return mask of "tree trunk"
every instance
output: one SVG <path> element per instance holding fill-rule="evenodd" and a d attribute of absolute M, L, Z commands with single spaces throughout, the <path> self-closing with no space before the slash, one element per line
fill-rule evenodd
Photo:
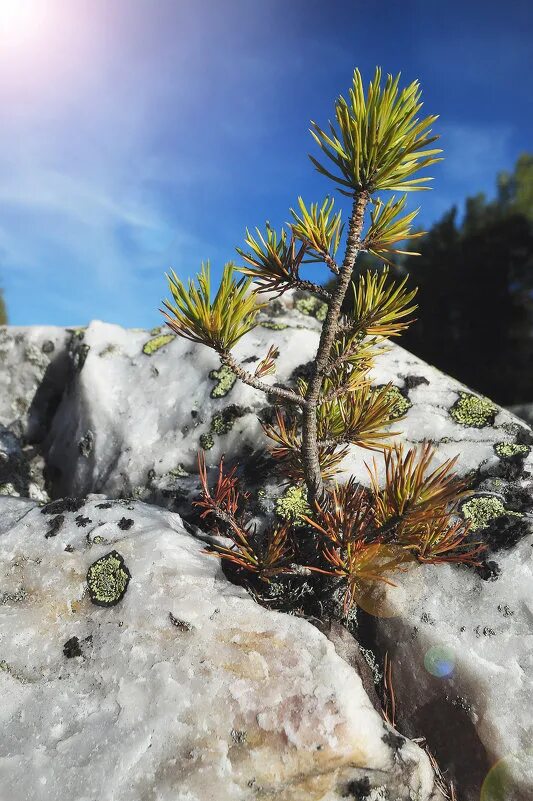
<path fill-rule="evenodd" d="M 335 290 L 333 291 L 328 311 L 322 330 L 316 357 L 303 408 L 302 439 L 301 453 L 305 479 L 308 490 L 308 499 L 311 504 L 316 500 L 320 501 L 326 492 L 322 478 L 318 455 L 317 419 L 316 413 L 320 392 L 330 357 L 332 347 L 338 327 L 342 304 L 351 279 L 355 263 L 360 247 L 360 238 L 363 226 L 365 210 L 370 198 L 368 192 L 357 192 L 354 196 L 354 200 L 349 224 L 345 254 Z"/>

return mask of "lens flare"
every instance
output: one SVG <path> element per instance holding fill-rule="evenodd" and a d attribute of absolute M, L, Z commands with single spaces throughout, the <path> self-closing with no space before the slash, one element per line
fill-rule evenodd
<path fill-rule="evenodd" d="M 492 766 L 483 783 L 480 795 L 480 801 L 510 801 L 510 799 L 529 798 L 529 794 L 533 780 L 533 751 L 514 753 L 501 759 Z"/>
<path fill-rule="evenodd" d="M 452 648 L 444 645 L 437 645 L 429 648 L 424 657 L 424 665 L 426 669 L 430 674 L 439 678 L 443 678 L 452 674 L 455 668 L 455 653 Z"/>

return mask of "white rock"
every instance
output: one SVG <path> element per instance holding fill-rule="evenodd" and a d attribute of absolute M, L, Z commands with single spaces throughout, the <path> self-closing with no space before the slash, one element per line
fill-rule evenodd
<path fill-rule="evenodd" d="M 177 337 L 147 356 L 142 347 L 154 339 L 146 332 L 93 321 L 78 342 L 78 353 L 72 357 L 78 367 L 57 411 L 45 444 L 47 460 L 54 472 L 54 493 L 61 495 L 102 492 L 115 497 L 133 495 L 162 504 L 173 504 L 176 477 L 172 471 L 196 471 L 197 453 L 201 446 L 211 445 L 207 457 L 210 464 L 217 464 L 222 454 L 244 460 L 253 451 L 264 450 L 268 444 L 256 416 L 269 406 L 264 394 L 237 381 L 224 397 L 211 397 L 219 382 L 209 375 L 221 368 L 217 356 L 210 350 Z M 406 418 L 390 428 L 400 432 L 407 445 L 429 439 L 439 444 L 440 460 L 459 454 L 458 472 L 462 473 L 498 465 L 494 444 L 514 441 L 513 426 L 527 427 L 512 414 L 496 406 L 494 423 L 486 427 L 463 427 L 451 417 L 450 410 L 467 388 L 391 342 L 387 352 L 378 357 L 372 380 L 378 385 L 392 381 L 411 403 Z M 288 309 L 266 324 L 286 327 L 279 331 L 260 326 L 239 342 L 234 355 L 253 371 L 255 361 L 264 356 L 272 343 L 281 350 L 276 377 L 267 377 L 266 382 L 286 382 L 297 368 L 312 360 L 316 351 L 320 326 L 316 319 Z M 351 474 L 368 483 L 364 462 L 373 455 L 354 446 L 343 464 L 345 477 Z"/>
<path fill-rule="evenodd" d="M 496 405 L 483 426 L 464 425 L 450 414 L 461 397 L 474 398 L 464 386 L 392 343 L 389 352 L 379 356 L 373 378 L 376 384 L 394 383 L 411 403 L 405 419 L 391 427 L 407 445 L 429 439 L 437 446 L 436 463 L 458 454 L 457 472 L 473 476 L 477 492 L 494 494 L 512 515 L 495 519 L 479 534 L 497 552 L 487 557 L 500 563 L 501 575 L 496 581 L 483 581 L 476 574 L 459 567 L 421 568 L 392 595 L 400 613 L 394 618 L 378 621 L 378 635 L 383 648 L 395 653 L 400 705 L 407 705 L 400 724 L 411 737 L 436 733 L 440 761 L 462 777 L 465 788 L 461 801 L 479 801 L 479 784 L 492 762 L 519 750 L 510 772 L 533 794 L 520 772 L 527 763 L 519 759 L 531 734 L 526 721 L 533 718 L 532 702 L 527 703 L 533 669 L 530 655 L 532 628 L 529 540 L 512 545 L 525 535 L 533 504 L 533 436 L 526 424 Z M 182 478 L 183 470 L 194 472 L 201 435 L 214 438 L 207 460 L 214 466 L 223 452 L 246 465 L 251 452 L 264 450 L 268 444 L 256 417 L 269 408 L 264 395 L 237 382 L 225 397 L 210 397 L 218 382 L 208 375 L 221 366 L 211 351 L 176 338 L 148 355 L 142 349 L 157 336 L 94 321 L 81 336 L 56 330 L 57 342 L 69 342 L 70 380 L 64 379 L 62 399 L 43 444 L 55 494 L 75 496 L 97 491 L 115 497 L 133 495 L 190 511 L 190 492 L 197 487 L 197 477 Z M 239 344 L 235 355 L 253 367 L 273 343 L 281 349 L 277 375 L 265 381 L 287 381 L 295 369 L 312 359 L 317 348 L 319 324 L 313 318 L 284 310 L 270 322 L 281 329 L 259 327 Z M 3 408 L 11 409 L 15 397 L 24 395 L 30 405 L 40 384 L 31 364 L 20 360 L 20 349 L 53 337 L 45 329 L 5 330 L 10 349 L 0 370 L 7 368 L 9 381 Z M 430 677 L 422 662 L 427 649 L 444 644 L 460 652 L 455 672 L 449 681 Z M 368 482 L 364 462 L 372 459 L 370 453 L 352 447 L 343 465 L 345 474 Z M 522 460 L 497 452 L 502 444 L 527 448 Z M 235 418 L 230 431 L 220 432 L 225 414 Z M 468 767 L 458 765 L 465 753 L 473 761 L 468 784 Z M 36 401 L 33 406 L 40 420 L 48 420 Z M 442 730 L 434 721 L 441 718 L 446 722 Z M 467 737 L 468 748 L 454 728 Z M 505 618 L 506 606 L 515 613 Z M 21 428 L 31 430 L 25 418 Z"/>
<path fill-rule="evenodd" d="M 388 652 L 394 666 L 394 682 L 400 730 L 412 738 L 424 733 L 434 751 L 440 752 L 440 760 L 458 780 L 462 799 L 479 799 L 481 786 L 493 765 L 504 759 L 509 778 L 505 787 L 505 801 L 529 801 L 533 795 L 533 540 L 531 535 L 521 540 L 513 549 L 496 554 L 500 572 L 495 580 L 484 581 L 470 569 L 447 565 L 429 565 L 416 568 L 416 574 L 398 578 L 401 588 L 388 590 L 388 617 L 376 617 L 377 639 L 382 652 Z M 487 789 L 482 801 L 498 801 L 500 796 L 490 794 Z"/>
<path fill-rule="evenodd" d="M 337 801 L 355 794 L 356 781 L 367 782 L 374 796 L 392 801 L 438 799 L 428 758 L 415 744 L 404 740 L 398 749 L 390 745 L 390 731 L 368 700 L 357 674 L 335 651 L 331 642 L 305 620 L 265 610 L 225 578 L 217 560 L 200 553 L 202 545 L 185 532 L 178 515 L 139 503 L 109 502 L 95 495 L 86 502 L 40 508 L 28 501 L 0 497 L 0 605 L 1 684 L 0 797 L 12 801 L 233 801 L 256 798 L 291 801 Z M 113 606 L 104 607 L 93 604 L 86 579 L 90 566 L 109 553 L 119 553 L 131 577 L 123 598 Z"/>
<path fill-rule="evenodd" d="M 36 437 L 42 432 L 42 426 L 51 421 L 45 419 L 48 412 L 47 406 L 64 387 L 68 365 L 67 354 L 67 344 L 71 335 L 68 329 L 47 326 L 19 327 L 0 326 L 0 424 L 15 428 L 15 433 Z M 38 402 L 38 410 L 34 406 L 34 401 Z M 39 389 L 40 397 L 36 399 L 36 394 Z"/>

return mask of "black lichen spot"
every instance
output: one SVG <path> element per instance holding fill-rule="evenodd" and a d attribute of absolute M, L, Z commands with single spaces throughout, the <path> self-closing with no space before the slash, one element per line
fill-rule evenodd
<path fill-rule="evenodd" d="M 421 622 L 426 623 L 430 625 L 435 625 L 435 621 L 428 612 L 423 612 L 420 618 Z"/>
<path fill-rule="evenodd" d="M 43 344 L 41 349 L 43 353 L 47 354 L 51 353 L 55 350 L 55 346 L 52 340 L 46 340 Z"/>
<path fill-rule="evenodd" d="M 113 507 L 113 504 L 110 502 L 103 502 L 105 503 L 96 504 L 96 508 L 103 509 L 109 509 Z"/>
<path fill-rule="evenodd" d="M 75 519 L 78 527 L 85 527 L 93 521 L 89 518 L 82 515 L 78 515 Z"/>
<path fill-rule="evenodd" d="M 58 515 L 52 519 L 49 530 L 45 534 L 45 538 L 50 538 L 56 536 L 63 524 L 65 519 L 65 515 Z"/>
<path fill-rule="evenodd" d="M 411 375 L 407 375 L 404 379 L 404 388 L 407 390 L 413 389 L 421 385 L 429 385 L 430 383 L 426 377 L 422 376 Z"/>
<path fill-rule="evenodd" d="M 180 630 L 180 631 L 185 632 L 189 632 L 193 628 L 191 624 L 185 621 L 181 620 L 177 618 L 169 611 L 169 617 L 171 624 Z"/>
<path fill-rule="evenodd" d="M 243 359 L 242 363 L 245 364 L 252 363 L 258 361 L 259 357 L 255 355 L 253 355 Z"/>
<path fill-rule="evenodd" d="M 93 545 L 102 544 L 106 542 L 108 541 L 101 535 L 96 535 L 92 537 L 91 536 L 90 534 L 87 534 L 86 538 L 89 546 Z"/>
<path fill-rule="evenodd" d="M 499 566 L 497 562 L 484 560 L 483 562 L 474 568 L 475 571 L 483 581 L 493 581 L 497 580 L 501 572 L 501 568 Z"/>
<path fill-rule="evenodd" d="M 405 741 L 404 737 L 391 731 L 387 731 L 381 738 L 383 742 L 391 748 L 397 751 L 401 749 Z"/>
<path fill-rule="evenodd" d="M 69 658 L 79 657 L 83 655 L 78 637 L 74 636 L 66 641 L 63 647 L 63 652 L 66 657 Z"/>
<path fill-rule="evenodd" d="M 350 781 L 343 793 L 343 797 L 350 797 L 356 801 L 361 801 L 369 796 L 371 792 L 371 787 L 369 778 L 366 776 L 362 778 Z"/>
<path fill-rule="evenodd" d="M 210 434 L 223 435 L 229 432 L 233 427 L 235 421 L 251 411 L 250 409 L 239 406 L 235 404 L 231 404 L 213 416 L 211 421 Z"/>
<path fill-rule="evenodd" d="M 491 549 L 495 550 L 504 549 L 510 549 L 530 533 L 530 524 L 526 519 L 514 516 L 509 514 L 492 521 L 488 529 L 483 532 L 483 537 Z"/>
<path fill-rule="evenodd" d="M 41 513 L 55 515 L 67 512 L 77 512 L 84 504 L 86 499 L 80 498 L 66 497 L 61 499 L 56 500 L 44 505 L 41 509 Z"/>
<path fill-rule="evenodd" d="M 134 520 L 128 518 L 122 517 L 118 524 L 117 524 L 120 529 L 126 531 L 124 530 L 129 530 L 134 524 Z"/>
<path fill-rule="evenodd" d="M 112 551 L 93 563 L 89 568 L 87 574 L 87 584 L 91 600 L 96 606 L 109 607 L 116 605 L 125 595 L 131 576 L 122 556 L 116 551 Z"/>
<path fill-rule="evenodd" d="M 313 372 L 314 362 L 310 361 L 308 363 L 302 364 L 295 368 L 291 374 L 290 378 L 290 382 L 294 384 L 297 383 L 298 379 L 303 379 L 309 381 L 311 377 Z"/>

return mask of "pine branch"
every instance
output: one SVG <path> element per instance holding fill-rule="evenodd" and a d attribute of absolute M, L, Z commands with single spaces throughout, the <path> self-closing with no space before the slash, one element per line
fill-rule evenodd
<path fill-rule="evenodd" d="M 251 373 L 245 370 L 233 357 L 229 351 L 218 351 L 222 363 L 228 367 L 242 382 L 273 397 L 277 400 L 283 403 L 289 403 L 304 406 L 304 400 L 300 395 L 287 388 L 269 385 L 257 378 Z"/>
<path fill-rule="evenodd" d="M 329 303 L 331 301 L 332 297 L 331 293 L 322 286 L 307 280 L 298 279 L 296 280 L 289 281 L 287 289 L 293 288 L 311 292 L 317 295 L 325 301 Z"/>

